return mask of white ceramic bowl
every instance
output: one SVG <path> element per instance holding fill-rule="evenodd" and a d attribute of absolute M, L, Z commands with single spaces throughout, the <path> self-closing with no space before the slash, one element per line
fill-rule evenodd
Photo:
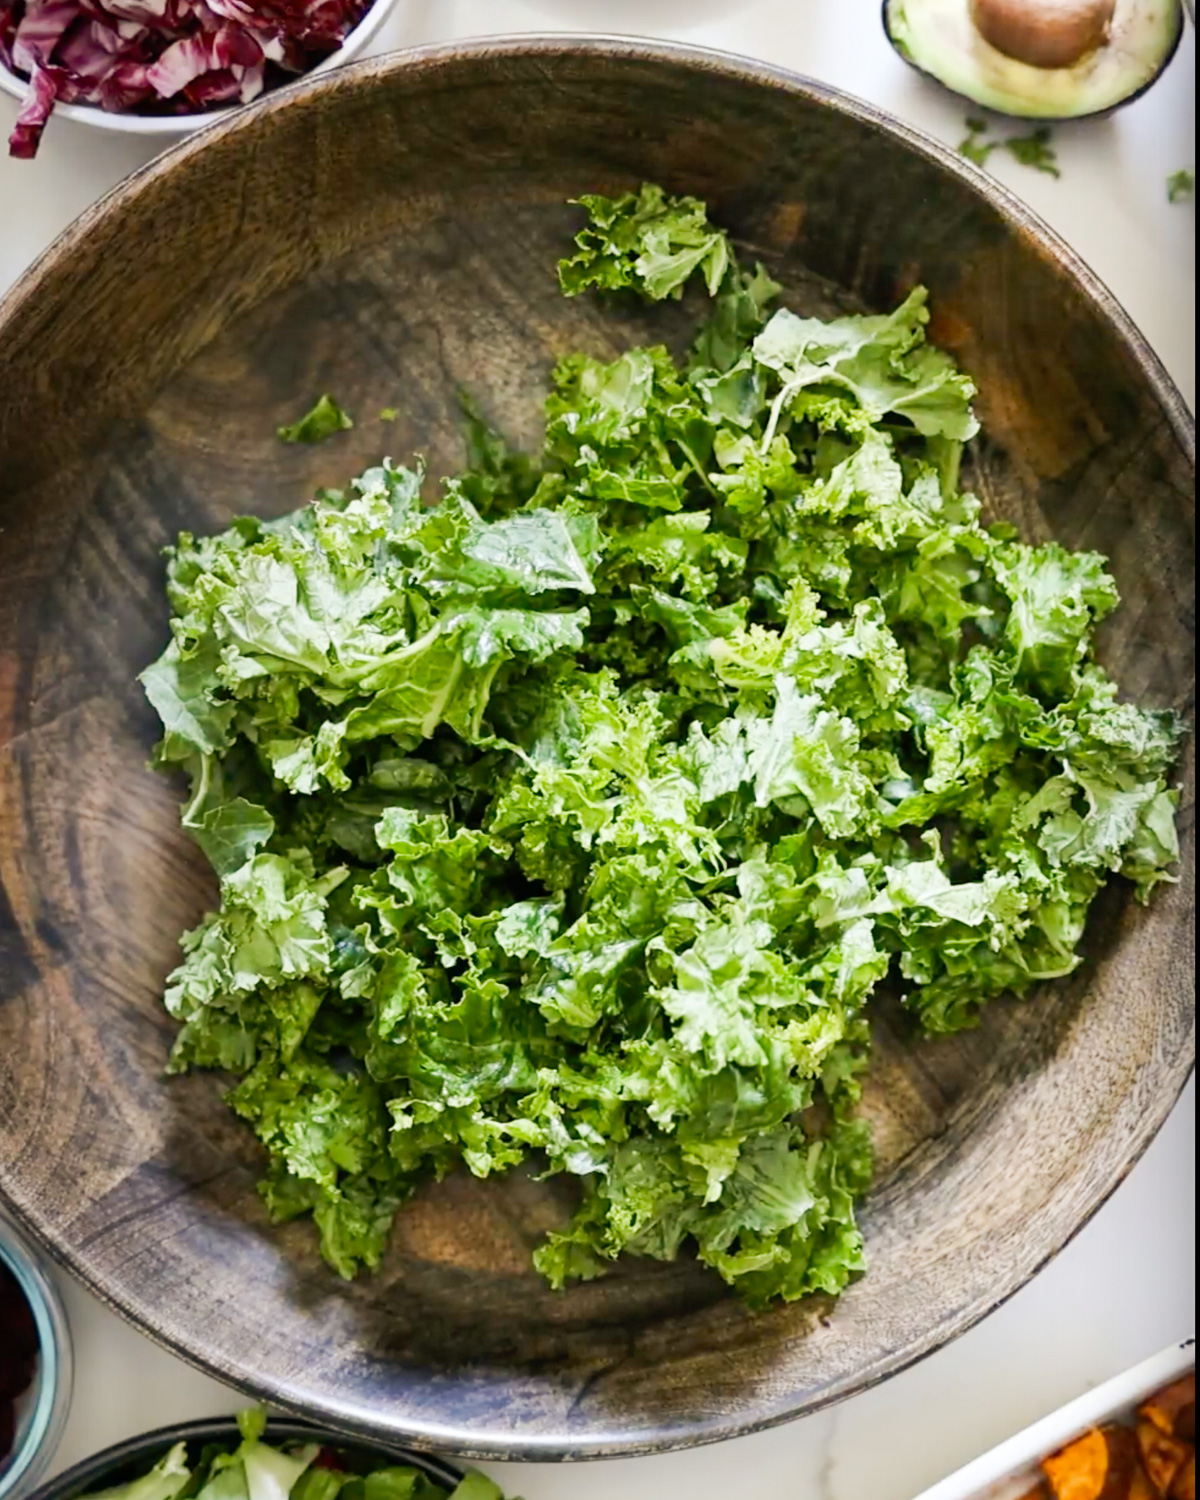
<path fill-rule="evenodd" d="M 1195 1339 L 1186 1339 L 1080 1397 L 923 1493 L 916 1500 L 1014 1500 L 1029 1493 L 1041 1477 L 1040 1462 L 1095 1426 L 1128 1419 L 1144 1400 L 1196 1367 Z"/>
<path fill-rule="evenodd" d="M 246 107 L 239 103 L 229 103 L 201 112 L 173 115 L 149 115 L 132 112 L 110 112 L 91 104 L 57 104 L 51 118 L 73 121 L 104 131 L 164 141 L 181 139 L 233 110 Z M 326 72 L 357 57 L 376 35 L 396 7 L 398 0 L 375 0 L 360 22 L 348 34 L 343 44 L 304 76 Z M 20 100 L 24 100 L 29 83 L 0 63 L 0 89 Z"/>

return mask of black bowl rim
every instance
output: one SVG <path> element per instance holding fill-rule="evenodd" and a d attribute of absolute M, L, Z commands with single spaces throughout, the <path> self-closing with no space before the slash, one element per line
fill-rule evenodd
<path fill-rule="evenodd" d="M 1166 368 L 1111 290 L 1077 253 L 1016 194 L 942 142 L 859 97 L 792 70 L 730 51 L 627 35 L 549 31 L 544 33 L 496 34 L 393 51 L 351 63 L 325 74 L 302 78 L 212 122 L 133 172 L 68 226 L 0 300 L 0 344 L 7 324 L 90 232 L 95 223 L 130 194 L 140 192 L 217 138 L 253 128 L 257 119 L 325 92 L 409 73 L 420 74 L 488 58 L 549 58 L 583 54 L 612 61 L 649 62 L 686 68 L 804 98 L 890 136 L 915 155 L 960 179 L 1022 236 L 1031 252 L 1062 270 L 1096 308 L 1157 400 L 1173 437 L 1191 468 L 1195 467 L 1195 419 Z M 467 1420 L 448 1424 L 413 1414 L 390 1429 L 395 1438 L 423 1451 L 440 1450 L 468 1460 L 562 1462 L 659 1454 L 758 1433 L 837 1404 L 909 1369 L 961 1336 L 1022 1289 L 1084 1230 L 1140 1160 L 1174 1108 L 1194 1070 L 1194 1062 L 1179 1073 L 1173 1093 L 1157 1097 L 1145 1112 L 1140 1134 L 1121 1170 L 1099 1186 L 1077 1222 L 1022 1279 L 997 1287 L 989 1306 L 940 1321 L 915 1343 L 894 1351 L 873 1369 L 791 1409 L 730 1419 L 703 1418 L 665 1430 L 539 1434 L 474 1430 Z M 12 1200 L 0 1175 L 0 1201 L 29 1233 L 94 1295 L 168 1352 L 248 1396 L 367 1440 L 383 1430 L 365 1410 L 342 1407 L 335 1395 L 323 1397 L 323 1406 L 301 1405 L 296 1395 L 238 1365 L 189 1348 L 155 1325 L 131 1297 L 119 1295 L 91 1274 L 75 1252 Z"/>
<path fill-rule="evenodd" d="M 240 1433 L 235 1417 L 202 1419 L 166 1426 L 121 1441 L 81 1461 L 39 1486 L 26 1500 L 75 1500 L 105 1486 L 122 1470 L 138 1462 L 158 1459 L 179 1441 L 194 1443 L 240 1441 Z M 317 1425 L 288 1417 L 268 1416 L 266 1439 L 272 1442 L 319 1442 L 358 1454 L 401 1462 L 418 1470 L 433 1480 L 452 1489 L 463 1479 L 462 1471 L 444 1460 L 396 1445 L 347 1436 Z"/>

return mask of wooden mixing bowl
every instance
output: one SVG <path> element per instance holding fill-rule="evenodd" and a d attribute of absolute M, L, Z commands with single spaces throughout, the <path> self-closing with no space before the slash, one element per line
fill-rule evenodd
<path fill-rule="evenodd" d="M 1192 430 L 1178 395 L 1123 313 L 1081 263 L 992 180 L 865 105 L 762 65 L 636 41 L 524 40 L 435 49 L 371 61 L 283 91 L 158 160 L 81 218 L 0 307 L 0 1189 L 31 1231 L 98 1294 L 172 1349 L 245 1390 L 342 1427 L 483 1456 L 541 1458 L 646 1451 L 718 1438 L 780 1421 L 862 1389 L 940 1346 L 1007 1298 L 1066 1243 L 1128 1172 L 1172 1107 L 1194 1060 L 1192 760 L 1186 765 L 1182 879 L 1144 910 L 1117 884 L 1098 903 L 1085 967 L 1024 1003 L 995 1003 L 977 1032 L 948 1042 L 916 1042 L 902 1014 L 882 1005 L 868 1107 L 878 1126 L 882 1175 L 863 1212 L 871 1270 L 835 1307 L 815 1300 L 753 1316 L 697 1264 L 624 1263 L 606 1280 L 554 1294 L 530 1268 L 529 1249 L 566 1211 L 563 1184 L 453 1176 L 402 1212 L 383 1271 L 345 1285 L 320 1263 L 310 1225 L 269 1226 L 254 1187 L 261 1159 L 212 1074 L 165 1082 L 161 1073 L 173 1030 L 158 998 L 179 937 L 214 898 L 209 873 L 178 825 L 177 789 L 146 768 L 157 724 L 134 679 L 167 637 L 160 549 L 182 528 L 207 532 L 241 511 L 279 512 L 380 457 L 425 451 L 435 474 L 462 462 L 455 390 L 464 385 L 518 438 L 534 439 L 550 361 L 572 348 L 615 352 L 633 338 L 678 337 L 697 309 L 620 310 L 558 296 L 553 268 L 579 218 L 567 197 L 651 180 L 704 197 L 804 310 L 890 305 L 919 278 L 933 289 L 937 336 L 977 378 L 987 438 L 975 447 L 973 480 L 991 515 L 1013 519 L 1026 537 L 1107 551 L 1126 602 L 1104 633 L 1104 656 L 1132 694 L 1187 709 L 1193 695 Z M 327 389 L 363 419 L 353 432 L 315 450 L 279 445 L 272 433 Z M 387 405 L 401 410 L 391 428 L 368 418 Z"/>

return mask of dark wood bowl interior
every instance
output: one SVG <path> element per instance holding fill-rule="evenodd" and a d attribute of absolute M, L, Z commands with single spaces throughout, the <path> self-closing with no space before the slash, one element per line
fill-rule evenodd
<path fill-rule="evenodd" d="M 94 1290 L 166 1344 L 234 1384 L 330 1423 L 480 1455 L 546 1457 L 641 1451 L 722 1437 L 799 1414 L 863 1388 L 940 1346 L 1015 1291 L 1075 1233 L 1127 1172 L 1172 1107 L 1194 1059 L 1192 770 L 1186 762 L 1182 878 L 1145 911 L 1116 886 L 1098 904 L 1084 968 L 1025 1003 L 996 1003 L 978 1031 L 950 1042 L 920 1042 L 883 1006 L 869 1096 L 884 1167 L 863 1214 L 872 1269 L 834 1308 L 814 1301 L 753 1316 L 697 1265 L 625 1263 L 608 1279 L 555 1295 L 530 1268 L 529 1249 L 565 1211 L 558 1184 L 451 1177 L 404 1212 L 382 1272 L 345 1285 L 320 1263 L 309 1226 L 269 1227 L 254 1188 L 260 1158 L 211 1074 L 167 1082 L 160 1075 L 173 1030 L 159 999 L 179 938 L 214 896 L 204 862 L 179 829 L 176 789 L 146 768 L 157 725 L 133 678 L 166 639 L 160 550 L 180 528 L 209 531 L 240 511 L 278 512 L 390 452 L 425 452 L 435 475 L 462 462 L 455 390 L 463 385 L 517 438 L 534 438 L 549 363 L 567 349 L 616 350 L 634 338 L 680 336 L 695 309 L 620 312 L 558 296 L 552 268 L 578 218 L 565 199 L 651 180 L 698 195 L 770 266 L 800 310 L 888 306 L 919 279 L 932 288 L 936 336 L 977 379 L 987 437 L 975 447 L 972 478 L 992 517 L 1110 555 L 1126 604 L 1105 630 L 1104 657 L 1132 693 L 1189 711 L 1193 685 L 1193 433 L 1177 393 L 1118 307 L 1085 269 L 1002 189 L 866 106 L 766 68 L 650 44 L 528 40 L 382 58 L 285 91 L 159 159 L 83 218 L 0 306 L 0 1191 L 35 1234 Z M 391 428 L 369 421 L 322 449 L 284 448 L 271 435 L 325 389 L 361 415 L 397 406 Z"/>

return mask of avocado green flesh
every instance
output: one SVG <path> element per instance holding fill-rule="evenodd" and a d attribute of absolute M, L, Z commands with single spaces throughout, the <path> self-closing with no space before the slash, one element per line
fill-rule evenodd
<path fill-rule="evenodd" d="M 978 33 L 971 18 L 969 0 L 885 0 L 885 25 L 893 45 L 916 67 L 982 107 L 1004 114 L 1047 119 L 1075 118 L 1107 111 L 1144 90 L 1160 73 L 1173 54 L 1183 27 L 1179 0 L 1118 0 L 1108 41 L 1069 68 L 1043 69 L 1017 61 L 996 50 Z"/>

